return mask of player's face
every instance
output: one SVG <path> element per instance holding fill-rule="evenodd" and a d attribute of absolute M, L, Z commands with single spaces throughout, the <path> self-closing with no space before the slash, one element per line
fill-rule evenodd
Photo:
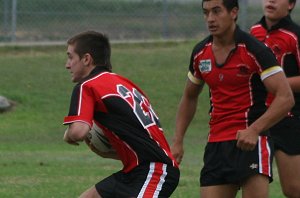
<path fill-rule="evenodd" d="M 293 8 L 294 7 L 294 3 L 290 4 L 289 1 L 290 0 L 263 0 L 263 8 L 265 17 L 269 20 L 274 21 L 278 21 L 289 14 L 289 10 Z"/>
<path fill-rule="evenodd" d="M 223 4 L 223 0 L 211 0 L 209 1 L 204 1 L 203 4 L 203 10 L 204 18 L 206 22 L 209 32 L 214 36 L 222 36 L 226 30 L 227 31 L 234 23 L 235 25 L 235 19 L 237 16 L 237 8 L 229 12 L 228 11 L 224 6 Z"/>
<path fill-rule="evenodd" d="M 86 68 L 83 61 L 79 56 L 74 50 L 75 47 L 72 45 L 68 45 L 67 52 L 67 59 L 65 67 L 70 71 L 72 82 L 78 82 L 84 78 L 87 74 Z"/>

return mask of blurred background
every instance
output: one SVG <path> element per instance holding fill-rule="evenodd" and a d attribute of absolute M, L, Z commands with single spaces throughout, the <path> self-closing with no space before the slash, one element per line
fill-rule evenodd
<path fill-rule="evenodd" d="M 116 41 L 127 41 L 164 40 L 178 40 L 195 39 L 200 38 L 207 33 L 203 20 L 201 8 L 201 0 L 83 0 L 0 0 L 0 44 L 13 43 L 50 43 L 63 42 L 72 35 L 85 30 L 94 30 L 103 32 L 109 35 L 110 39 Z M 249 27 L 258 20 L 262 15 L 262 8 L 260 0 L 240 0 L 240 13 L 238 21 L 241 28 L 248 31 Z M 300 19 L 298 4 L 292 14 L 296 22 Z"/>

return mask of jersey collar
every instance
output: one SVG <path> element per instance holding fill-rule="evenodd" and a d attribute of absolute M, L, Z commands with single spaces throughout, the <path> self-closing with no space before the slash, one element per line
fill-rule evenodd
<path fill-rule="evenodd" d="M 285 27 L 292 22 L 291 16 L 289 15 L 287 15 L 287 16 L 281 19 L 278 23 L 273 26 L 268 30 L 266 23 L 265 17 L 264 15 L 258 23 L 259 24 L 261 24 L 266 30 L 270 31 L 279 29 Z"/>
<path fill-rule="evenodd" d="M 79 84 L 80 84 L 85 81 L 94 77 L 103 72 L 110 72 L 107 68 L 106 66 L 96 66 L 90 73 L 90 74 L 79 82 Z"/>

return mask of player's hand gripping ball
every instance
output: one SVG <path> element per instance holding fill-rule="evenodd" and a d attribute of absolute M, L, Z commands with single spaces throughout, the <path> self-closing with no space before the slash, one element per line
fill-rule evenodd
<path fill-rule="evenodd" d="M 107 152 L 114 151 L 114 150 L 109 142 L 109 141 L 100 127 L 98 127 L 94 122 L 92 128 L 89 132 L 87 136 L 88 141 L 85 143 L 89 144 L 92 144 L 92 147 L 89 145 L 91 149 L 95 152 L 97 152 L 93 150 L 95 149 L 100 152 Z M 93 146 L 95 148 L 92 148 Z"/>

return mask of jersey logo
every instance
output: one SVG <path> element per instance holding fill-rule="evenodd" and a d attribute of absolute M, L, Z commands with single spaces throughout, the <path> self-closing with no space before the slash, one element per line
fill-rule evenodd
<path fill-rule="evenodd" d="M 272 46 L 273 53 L 277 56 L 281 56 L 279 55 L 283 53 L 280 51 L 282 51 L 279 45 L 276 44 Z"/>
<path fill-rule="evenodd" d="M 200 72 L 204 73 L 205 72 L 210 72 L 212 68 L 211 60 L 209 59 L 205 59 L 207 60 L 201 60 L 199 64 L 199 68 Z"/>
<path fill-rule="evenodd" d="M 258 164 L 254 163 L 253 163 L 248 167 L 253 170 L 253 169 L 257 169 L 258 168 Z"/>
<path fill-rule="evenodd" d="M 238 71 L 237 76 L 242 77 L 246 77 L 250 75 L 251 73 L 249 66 L 241 64 L 242 65 L 237 65 Z"/>

